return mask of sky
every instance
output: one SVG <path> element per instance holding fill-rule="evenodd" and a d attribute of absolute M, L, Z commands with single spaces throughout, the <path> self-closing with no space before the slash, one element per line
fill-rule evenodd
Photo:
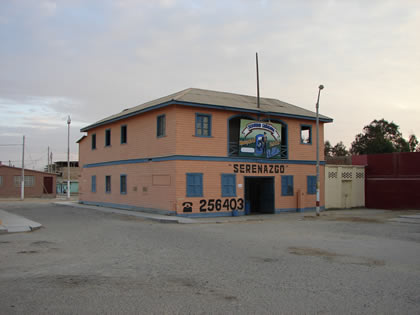
<path fill-rule="evenodd" d="M 25 134 L 25 167 L 41 169 L 47 164 L 48 146 L 53 153 L 53 161 L 67 160 L 67 115 L 71 116 L 70 135 L 70 159 L 78 160 L 77 140 L 82 137 L 81 128 L 124 109 L 191 87 L 251 95 L 256 95 L 255 52 L 259 55 L 260 93 L 262 97 L 275 98 L 314 111 L 319 85 L 324 84 L 320 101 L 320 113 L 333 118 L 334 122 L 325 125 L 325 139 L 334 144 L 342 140 L 348 149 L 356 135 L 374 119 L 386 119 L 399 125 L 405 139 L 414 133 L 420 139 L 420 1 L 416 0 L 305 0 L 286 1 L 254 0 L 113 0 L 61 0 L 1 0 L 0 8 L 0 162 L 21 166 L 22 138 Z"/>

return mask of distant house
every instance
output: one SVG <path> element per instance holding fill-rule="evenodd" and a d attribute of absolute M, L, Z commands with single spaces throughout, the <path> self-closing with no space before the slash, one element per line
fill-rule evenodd
<path fill-rule="evenodd" d="M 63 194 L 67 193 L 68 170 L 68 166 L 67 161 L 57 161 L 53 163 L 55 164 L 50 165 L 50 171 L 57 175 L 57 179 L 56 188 L 57 194 Z M 80 174 L 79 163 L 78 161 L 70 161 L 70 194 L 78 194 L 79 188 L 79 178 Z"/>
<path fill-rule="evenodd" d="M 275 99 L 261 98 L 258 106 L 256 97 L 201 89 L 187 89 L 177 93 L 131 108 L 101 120 L 81 129 L 86 135 L 79 140 L 79 158 L 81 170 L 79 199 L 81 203 L 160 212 L 183 216 L 220 216 L 314 210 L 316 205 L 316 113 Z M 324 150 L 323 124 L 333 121 L 328 116 L 319 115 L 320 151 Z M 321 187 L 324 187 L 324 162 L 322 158 L 320 175 Z M 321 208 L 325 206 L 324 191 L 321 188 L 320 201 Z"/>
<path fill-rule="evenodd" d="M 56 175 L 54 174 L 26 169 L 24 171 L 24 184 L 25 188 L 24 193 L 24 197 L 47 197 L 56 198 Z M 0 164 L 0 198 L 12 198 L 21 196 L 21 180 L 22 170 L 21 168 L 6 166 Z"/>

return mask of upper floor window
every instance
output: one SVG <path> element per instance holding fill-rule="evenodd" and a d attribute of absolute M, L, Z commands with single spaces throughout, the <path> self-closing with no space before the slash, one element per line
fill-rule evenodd
<path fill-rule="evenodd" d="M 205 137 L 210 137 L 211 135 L 211 115 L 205 114 L 196 114 L 195 134 L 196 136 Z"/>
<path fill-rule="evenodd" d="M 302 144 L 311 144 L 312 142 L 312 126 L 310 125 L 301 125 L 300 134 L 300 139 Z"/>
<path fill-rule="evenodd" d="M 127 127 L 126 125 L 122 125 L 121 128 L 121 144 L 126 144 L 127 142 Z"/>
<path fill-rule="evenodd" d="M 3 176 L 0 175 L 0 187 L 3 183 Z"/>
<path fill-rule="evenodd" d="M 166 135 L 166 116 L 164 115 L 159 115 L 157 118 L 157 137 L 162 137 Z"/>
<path fill-rule="evenodd" d="M 105 146 L 110 146 L 111 144 L 111 129 L 106 129 L 105 132 Z"/>
<path fill-rule="evenodd" d="M 91 139 L 91 146 L 92 150 L 96 149 L 96 134 L 92 134 Z"/>

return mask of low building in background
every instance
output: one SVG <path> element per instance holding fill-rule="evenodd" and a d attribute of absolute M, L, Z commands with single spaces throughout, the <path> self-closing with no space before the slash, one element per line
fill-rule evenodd
<path fill-rule="evenodd" d="M 24 171 L 24 197 L 41 197 L 56 198 L 56 174 L 32 170 L 26 169 Z M 21 197 L 21 182 L 22 168 L 0 165 L 0 198 L 17 198 Z"/>
<path fill-rule="evenodd" d="M 50 172 L 57 174 L 57 181 L 56 188 L 57 194 L 66 194 L 67 192 L 68 170 L 68 166 L 67 161 L 57 161 L 49 167 Z M 70 193 L 73 195 L 78 194 L 79 190 L 79 179 L 80 175 L 79 162 L 77 161 L 70 161 Z"/>

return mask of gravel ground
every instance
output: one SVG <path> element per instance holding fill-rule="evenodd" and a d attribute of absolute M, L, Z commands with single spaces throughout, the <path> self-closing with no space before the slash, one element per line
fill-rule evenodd
<path fill-rule="evenodd" d="M 34 232 L 0 235 L 0 314 L 191 314 L 235 314 L 420 314 L 420 224 L 391 223 L 387 220 L 396 215 L 392 212 L 365 210 L 324 212 L 319 219 L 310 214 L 288 214 L 255 217 L 250 221 L 226 220 L 219 224 L 202 220 L 202 224 L 162 224 L 128 216 L 104 213 L 90 210 L 53 205 L 47 201 L 34 203 L 0 202 L 0 208 L 41 223 L 44 227 Z"/>

